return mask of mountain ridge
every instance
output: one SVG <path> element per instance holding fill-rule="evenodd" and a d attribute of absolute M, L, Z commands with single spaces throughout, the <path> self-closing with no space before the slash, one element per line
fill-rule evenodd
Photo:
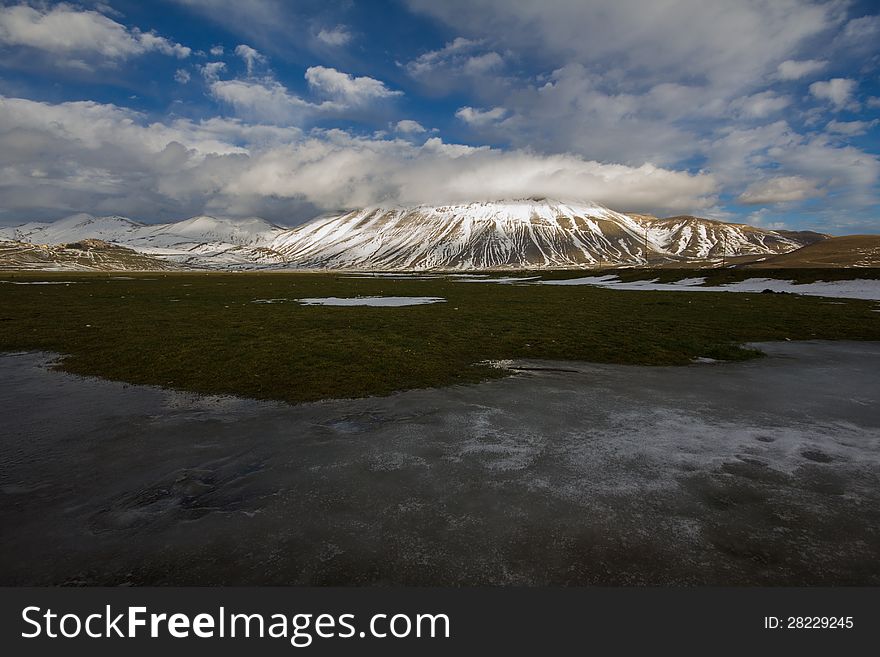
<path fill-rule="evenodd" d="M 620 213 L 595 203 L 532 198 L 439 205 L 377 206 L 320 216 L 297 227 L 285 228 L 256 217 L 237 219 L 200 215 L 181 221 L 162 224 L 146 224 L 116 215 L 101 217 L 78 213 L 52 223 L 31 222 L 18 227 L 0 228 L 0 239 L 33 244 L 66 244 L 87 240 L 101 240 L 183 268 L 228 269 L 287 268 L 355 270 L 452 270 L 582 268 L 703 261 L 726 256 L 770 256 L 786 253 L 830 237 L 819 233 L 773 230 L 686 215 L 661 218 L 650 215 Z"/>

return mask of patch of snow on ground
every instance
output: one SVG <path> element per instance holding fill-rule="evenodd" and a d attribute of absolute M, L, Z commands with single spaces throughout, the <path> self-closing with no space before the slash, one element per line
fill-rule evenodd
<path fill-rule="evenodd" d="M 671 283 L 660 283 L 655 280 L 623 282 L 618 279 L 616 275 L 605 275 L 563 280 L 542 280 L 537 283 L 548 285 L 593 285 L 625 290 L 728 292 L 760 293 L 768 289 L 773 291 L 816 296 L 873 300 L 880 300 L 880 280 L 863 279 L 834 281 L 821 281 L 805 284 L 796 284 L 792 281 L 764 278 L 752 278 L 734 283 L 715 286 L 707 286 L 699 284 L 706 279 L 698 278 L 684 279 Z"/>
<path fill-rule="evenodd" d="M 538 280 L 539 276 L 531 276 L 529 277 L 510 277 L 488 278 L 456 278 L 457 282 L 474 283 L 486 283 L 509 284 L 539 282 Z"/>
<path fill-rule="evenodd" d="M 66 285 L 78 283 L 82 281 L 0 281 L 0 282 L 5 283 L 19 285 Z"/>
<path fill-rule="evenodd" d="M 338 297 L 296 299 L 301 305 L 347 306 L 399 307 L 440 303 L 447 301 L 443 298 L 437 297 L 381 297 L 373 296 L 371 297 L 337 298 Z"/>

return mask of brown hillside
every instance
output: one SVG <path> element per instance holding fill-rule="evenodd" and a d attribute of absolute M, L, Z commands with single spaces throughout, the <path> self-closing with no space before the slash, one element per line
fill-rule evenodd
<path fill-rule="evenodd" d="M 768 268 L 791 267 L 801 268 L 838 267 L 880 267 L 880 235 L 854 235 L 848 236 L 834 237 L 811 244 L 791 252 L 766 257 L 759 262 L 743 265 L 744 268 Z"/>

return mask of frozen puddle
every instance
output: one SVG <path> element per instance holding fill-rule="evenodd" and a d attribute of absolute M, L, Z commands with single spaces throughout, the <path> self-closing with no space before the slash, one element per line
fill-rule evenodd
<path fill-rule="evenodd" d="M 0 354 L 0 412 L 4 416 L 0 458 L 0 585 L 120 584 L 455 585 L 879 585 L 880 534 L 880 343 L 787 342 L 757 345 L 769 356 L 755 361 L 676 367 L 646 367 L 551 361 L 498 362 L 517 375 L 478 384 L 416 390 L 380 397 L 296 405 L 199 395 L 75 376 L 51 370 L 52 354 Z"/>
<path fill-rule="evenodd" d="M 301 305 L 347 306 L 397 307 L 432 304 L 445 302 L 445 298 L 435 297 L 423 297 L 367 296 L 365 297 L 342 298 L 334 297 L 296 299 Z"/>
<path fill-rule="evenodd" d="M 623 282 L 615 275 L 604 276 L 593 276 L 571 279 L 537 281 L 541 284 L 563 286 L 590 285 L 626 290 L 728 292 L 760 293 L 768 289 L 774 292 L 781 292 L 814 296 L 876 300 L 880 300 L 880 280 L 863 279 L 836 281 L 818 281 L 806 284 L 797 284 L 790 280 L 762 278 L 752 278 L 742 281 L 725 285 L 709 286 L 703 285 L 705 278 L 689 278 L 669 283 L 660 283 L 656 280 Z"/>

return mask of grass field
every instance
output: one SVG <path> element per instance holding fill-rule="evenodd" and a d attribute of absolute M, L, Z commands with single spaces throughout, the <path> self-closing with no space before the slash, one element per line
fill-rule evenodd
<path fill-rule="evenodd" d="M 68 372 L 192 391 L 296 402 L 383 394 L 398 390 L 472 382 L 504 374 L 478 363 L 485 360 L 516 358 L 564 359 L 627 364 L 682 365 L 697 357 L 738 360 L 760 355 L 739 346 L 748 341 L 822 339 L 880 340 L 880 314 L 876 302 L 782 295 L 621 291 L 590 287 L 522 286 L 464 283 L 448 279 L 418 280 L 356 279 L 333 273 L 155 273 L 134 275 L 15 273 L 14 281 L 43 280 L 75 281 L 68 285 L 0 285 L 0 351 L 43 350 L 64 354 L 60 367 Z M 254 299 L 362 295 L 439 296 L 447 303 L 399 308 L 301 306 L 296 303 L 255 304 Z M 811 280 L 812 273 L 785 271 L 784 276 Z M 706 271 L 678 271 L 677 277 L 706 275 Z M 627 278 L 658 274 L 630 271 Z M 0 281 L 12 281 L 12 274 L 0 274 Z"/>

